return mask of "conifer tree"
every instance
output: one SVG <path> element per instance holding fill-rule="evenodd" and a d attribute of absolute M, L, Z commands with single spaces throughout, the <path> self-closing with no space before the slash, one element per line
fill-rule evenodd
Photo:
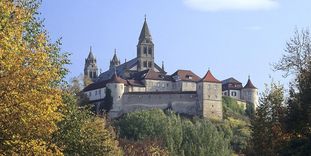
<path fill-rule="evenodd" d="M 100 110 L 102 114 L 104 110 L 107 114 L 113 107 L 113 98 L 111 94 L 111 90 L 108 88 L 106 88 L 105 95 L 105 99 L 104 97 L 103 102 L 100 103 Z"/>

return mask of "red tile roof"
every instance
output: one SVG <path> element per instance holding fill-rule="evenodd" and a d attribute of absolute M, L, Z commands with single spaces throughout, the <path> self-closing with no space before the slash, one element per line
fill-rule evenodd
<path fill-rule="evenodd" d="M 173 79 L 175 76 L 178 76 L 179 80 L 184 81 L 191 81 L 196 82 L 200 80 L 200 77 L 195 74 L 191 71 L 189 70 L 177 70 L 176 72 L 172 74 Z"/>
<path fill-rule="evenodd" d="M 220 81 L 213 76 L 210 70 L 208 70 L 208 71 L 204 77 L 199 81 L 202 82 L 210 82 L 217 83 L 221 83 L 221 81 Z"/>
<path fill-rule="evenodd" d="M 245 84 L 244 88 L 254 89 L 257 89 L 253 84 L 249 78 L 248 81 L 246 85 Z"/>
<path fill-rule="evenodd" d="M 127 81 L 123 79 L 115 74 L 114 74 L 108 82 L 109 83 L 120 83 L 127 84 Z"/>

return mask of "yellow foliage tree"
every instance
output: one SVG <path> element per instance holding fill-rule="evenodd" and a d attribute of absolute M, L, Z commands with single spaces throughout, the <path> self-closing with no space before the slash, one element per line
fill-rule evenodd
<path fill-rule="evenodd" d="M 62 114 L 57 111 L 62 105 L 61 91 L 58 85 L 64 75 L 64 71 L 63 64 L 66 64 L 65 57 L 59 54 L 59 50 L 55 44 L 51 44 L 48 39 L 47 33 L 43 28 L 41 22 L 35 17 L 38 4 L 35 0 L 31 1 L 26 1 L 0 0 L 0 153 L 7 155 L 62 155 L 57 146 L 50 142 L 52 133 L 58 129 L 56 123 L 62 119 Z"/>

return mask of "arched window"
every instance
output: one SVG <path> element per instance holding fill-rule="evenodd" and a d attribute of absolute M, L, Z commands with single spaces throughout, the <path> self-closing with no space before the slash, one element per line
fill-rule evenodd
<path fill-rule="evenodd" d="M 148 54 L 152 55 L 152 48 L 150 47 L 148 51 Z"/>
<path fill-rule="evenodd" d="M 144 51 L 143 49 L 145 55 L 146 53 L 147 55 L 147 47 L 144 47 Z"/>

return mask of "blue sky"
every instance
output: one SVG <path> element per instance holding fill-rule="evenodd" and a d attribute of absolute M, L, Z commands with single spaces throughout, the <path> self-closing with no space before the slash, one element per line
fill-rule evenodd
<path fill-rule="evenodd" d="M 261 90 L 265 89 L 263 84 L 271 81 L 270 76 L 284 84 L 288 84 L 288 79 L 284 79 L 281 72 L 272 72 L 270 64 L 278 61 L 284 53 L 285 43 L 293 34 L 295 28 L 303 28 L 310 27 L 311 4 L 310 0 L 208 0 L 131 0 L 44 0 L 40 10 L 45 21 L 45 25 L 53 41 L 62 36 L 62 50 L 72 53 L 69 78 L 83 73 L 84 61 L 88 54 L 90 45 L 93 47 L 93 52 L 97 59 L 98 65 L 103 71 L 107 70 L 115 48 L 122 63 L 136 56 L 136 47 L 140 31 L 143 24 L 144 17 L 147 13 L 147 20 L 155 46 L 155 60 L 159 65 L 164 60 L 166 71 L 170 74 L 179 69 L 188 69 L 203 77 L 209 67 L 218 79 L 222 80 L 233 76 L 245 85 L 249 74 L 254 84 Z"/>

